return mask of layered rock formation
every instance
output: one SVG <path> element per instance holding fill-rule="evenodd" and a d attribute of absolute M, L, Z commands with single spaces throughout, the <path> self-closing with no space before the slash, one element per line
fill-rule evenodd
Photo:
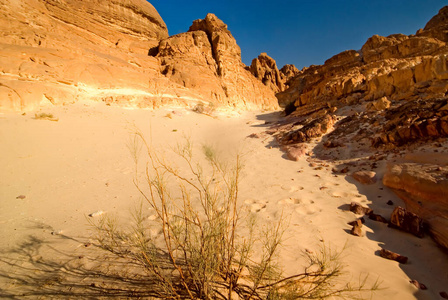
<path fill-rule="evenodd" d="M 448 203 L 447 199 L 448 191 L 448 160 L 446 165 L 425 163 L 425 164 L 413 162 L 390 164 L 386 173 L 383 179 L 383 183 L 394 190 L 406 203 L 407 210 L 421 217 L 429 226 L 430 233 L 439 244 L 448 250 Z"/>
<path fill-rule="evenodd" d="M 275 60 L 270 57 L 265 53 L 261 53 L 257 58 L 253 59 L 250 67 L 249 68 L 250 72 L 257 78 L 263 82 L 263 84 L 267 86 L 276 92 L 280 92 L 285 89 L 284 80 L 282 77 L 280 72 L 277 67 Z"/>
<path fill-rule="evenodd" d="M 32 0 L 17 1 L 1 0 L 0 33 L 0 105 L 2 109 L 19 110 L 34 109 L 43 101 L 49 101 L 55 104 L 75 101 L 85 97 L 102 99 L 108 97 L 128 96 L 140 98 L 151 94 L 147 89 L 149 77 L 156 77 L 159 71 L 157 59 L 147 57 L 148 49 L 158 44 L 159 40 L 168 36 L 167 28 L 158 13 L 151 4 L 143 0 L 128 0 L 100 1 L 74 0 L 54 1 Z"/>
<path fill-rule="evenodd" d="M 35 110 L 43 101 L 58 104 L 71 102 L 81 99 L 91 99 L 124 105 L 152 107 L 167 103 L 180 103 L 188 105 L 197 101 L 218 103 L 246 108 L 277 108 L 277 102 L 274 93 L 253 77 L 242 65 L 239 47 L 223 22 L 211 15 L 202 21 L 195 21 L 190 32 L 168 39 L 168 32 L 165 23 L 151 4 L 144 0 L 115 0 L 109 1 L 89 0 L 0 0 L 0 110 Z"/>
<path fill-rule="evenodd" d="M 312 66 L 301 71 L 289 81 L 291 87 L 277 94 L 280 103 L 290 115 L 271 129 L 282 149 L 289 153 L 289 149 L 307 149 L 308 153 L 317 152 L 319 158 L 342 162 L 338 173 L 345 173 L 358 166 L 373 170 L 387 157 L 397 157 L 414 149 L 428 149 L 426 156 L 433 157 L 439 152 L 446 160 L 446 147 L 448 139 L 448 43 L 448 5 L 428 22 L 425 28 L 410 36 L 399 34 L 383 37 L 376 35 L 369 38 L 360 51 L 348 50 L 329 58 L 323 66 Z M 439 244 L 448 249 L 448 218 L 447 207 L 448 179 L 447 162 L 413 162 L 391 163 L 383 180 L 384 185 L 390 187 L 405 201 L 407 210 L 422 218 L 429 226 L 430 233 Z M 310 146 L 308 136 L 313 140 Z M 309 134 L 311 124 L 313 134 Z"/>
<path fill-rule="evenodd" d="M 208 14 L 205 19 L 194 21 L 188 32 L 179 34 L 160 41 L 157 57 L 161 60 L 162 74 L 177 84 L 194 91 L 201 96 L 204 101 L 235 106 L 277 108 L 277 102 L 273 90 L 262 84 L 247 70 L 241 60 L 241 51 L 234 38 L 224 23 L 213 14 Z"/>
<path fill-rule="evenodd" d="M 400 34 L 383 37 L 376 35 L 370 38 L 365 44 L 360 51 L 351 50 L 340 53 L 329 59 L 321 66 L 312 66 L 299 75 L 292 81 L 289 89 L 277 95 L 281 106 L 285 106 L 292 102 L 297 107 L 309 104 L 333 102 L 337 106 L 362 101 L 372 101 L 385 96 L 393 100 L 425 99 L 445 96 L 448 91 L 447 48 L 447 23 L 448 10 L 446 6 L 430 21 L 423 30 L 419 30 L 417 34 L 408 36 Z"/>

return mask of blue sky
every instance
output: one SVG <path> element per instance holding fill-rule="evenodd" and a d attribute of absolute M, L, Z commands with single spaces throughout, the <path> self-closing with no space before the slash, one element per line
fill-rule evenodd
<path fill-rule="evenodd" d="M 167 25 L 170 35 L 187 31 L 193 20 L 202 19 L 210 12 L 215 14 L 226 23 L 241 48 L 243 62 L 248 65 L 263 51 L 276 60 L 279 68 L 288 63 L 296 65 L 299 69 L 314 64 L 323 64 L 326 59 L 345 50 L 354 49 L 358 51 L 370 36 L 377 34 L 385 36 L 396 33 L 413 34 L 420 28 L 424 27 L 431 17 L 438 13 L 439 9 L 448 4 L 448 0 L 307 0 L 279 0 L 275 1 L 255 0 L 229 0 L 225 1 L 213 0 L 195 0 L 191 1 L 169 0 L 148 0 L 158 11 Z"/>

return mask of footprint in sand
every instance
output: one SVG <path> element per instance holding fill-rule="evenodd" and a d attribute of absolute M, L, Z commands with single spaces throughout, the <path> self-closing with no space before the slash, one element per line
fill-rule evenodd
<path fill-rule="evenodd" d="M 281 200 L 280 203 L 285 204 L 301 204 L 303 202 L 302 199 L 296 198 L 286 198 L 288 199 Z"/>
<path fill-rule="evenodd" d="M 256 212 L 260 212 L 261 210 L 266 208 L 266 203 L 261 203 L 256 200 L 251 199 L 247 199 L 249 200 L 244 201 L 245 204 L 249 206 L 249 208 L 252 213 Z"/>

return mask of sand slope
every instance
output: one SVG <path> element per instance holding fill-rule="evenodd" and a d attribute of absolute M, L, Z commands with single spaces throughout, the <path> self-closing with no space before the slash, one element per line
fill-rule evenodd
<path fill-rule="evenodd" d="M 262 134 L 260 138 L 247 138 L 251 133 L 260 133 L 267 128 L 265 121 L 275 120 L 277 113 L 263 113 L 247 112 L 219 113 L 212 117 L 180 108 L 169 108 L 157 110 L 129 110 L 93 102 L 80 102 L 71 105 L 42 107 L 41 111 L 53 114 L 58 121 L 36 120 L 33 115 L 0 114 L 0 123 L 0 292 L 0 296 L 27 295 L 33 298 L 76 297 L 75 288 L 62 285 L 64 275 L 55 278 L 44 276 L 56 270 L 78 270 L 64 265 L 64 259 L 83 258 L 91 234 L 88 215 L 99 211 L 120 217 L 123 222 L 130 222 L 130 211 L 142 200 L 132 182 L 134 172 L 133 161 L 129 151 L 133 129 L 138 128 L 157 148 L 168 150 L 186 136 L 190 137 L 198 149 L 205 143 L 214 145 L 225 152 L 243 153 L 245 167 L 241 187 L 240 204 L 257 215 L 262 225 L 283 216 L 289 225 L 280 257 L 288 274 L 302 271 L 303 250 L 317 251 L 322 243 L 337 249 L 346 248 L 343 258 L 348 274 L 346 278 L 356 281 L 361 274 L 369 274 L 372 280 L 379 279 L 385 289 L 375 293 L 372 299 L 440 299 L 439 292 L 447 290 L 448 274 L 448 256 L 439 249 L 428 236 L 422 239 L 390 229 L 384 224 L 367 220 L 365 237 L 356 237 L 349 234 L 350 226 L 346 224 L 357 217 L 346 209 L 351 201 L 357 201 L 388 217 L 394 208 L 385 204 L 389 199 L 398 205 L 402 202 L 379 182 L 369 186 L 361 185 L 345 174 L 335 175 L 331 172 L 332 164 L 310 157 L 297 162 L 289 161 L 275 145 L 271 136 Z M 409 263 L 404 266 L 377 256 L 381 246 L 409 257 Z M 83 298 L 98 295 L 91 282 L 77 279 L 84 283 Z M 425 284 L 429 289 L 421 292 L 409 282 L 411 278 Z M 61 272 L 68 277 L 84 276 Z M 378 175 L 384 170 L 384 165 L 380 164 Z"/>

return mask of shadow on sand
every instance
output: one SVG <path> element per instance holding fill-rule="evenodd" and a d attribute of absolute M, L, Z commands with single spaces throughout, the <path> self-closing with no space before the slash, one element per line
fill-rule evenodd
<path fill-rule="evenodd" d="M 79 240 L 62 235 L 58 236 L 55 241 L 46 241 L 36 236 L 30 235 L 13 249 L 0 251 L 0 277 L 2 282 L 6 283 L 4 287 L 0 288 L 0 298 L 5 299 L 43 298 L 58 299 L 65 299 L 69 298 L 78 299 L 117 298 L 149 298 L 156 297 L 160 292 L 154 280 L 146 274 L 142 274 L 140 267 L 127 261 L 118 261 L 116 257 L 109 256 L 106 252 L 96 251 L 95 246 L 88 243 L 83 243 Z M 67 239 L 78 243 L 78 248 L 71 253 L 61 252 L 58 248 L 58 238 Z M 135 271 L 140 269 L 140 273 Z"/>

